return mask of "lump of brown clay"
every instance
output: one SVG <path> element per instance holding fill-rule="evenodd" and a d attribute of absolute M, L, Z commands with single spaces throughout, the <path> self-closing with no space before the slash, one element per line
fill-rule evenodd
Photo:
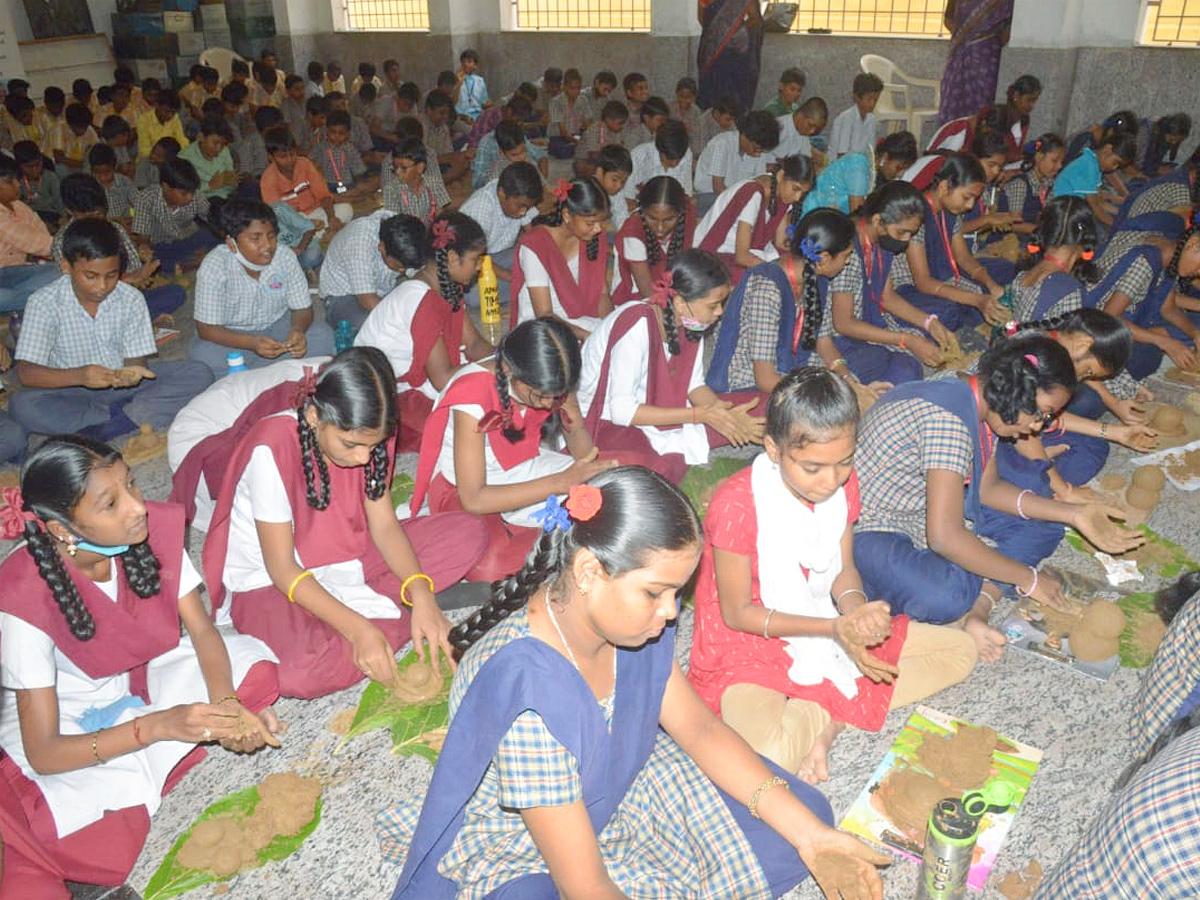
<path fill-rule="evenodd" d="M 1119 491 L 1125 488 L 1125 479 L 1120 474 L 1114 473 L 1103 475 L 1099 483 L 1100 488 L 1105 491 L 1114 492 Z"/>
<path fill-rule="evenodd" d="M 1157 492 L 1162 490 L 1166 481 L 1165 475 L 1159 467 L 1150 465 L 1140 467 L 1134 471 L 1131 482 L 1135 486 L 1144 490 Z"/>
<path fill-rule="evenodd" d="M 1094 600 L 1083 612 L 1077 630 L 1089 631 L 1099 637 L 1109 639 L 1118 639 L 1126 627 L 1126 620 L 1124 612 L 1120 607 L 1110 601 L 1102 600 Z"/>
<path fill-rule="evenodd" d="M 1184 431 L 1182 410 L 1164 405 L 1158 408 L 1150 422 L 1151 427 L 1163 434 L 1178 434 Z"/>
<path fill-rule="evenodd" d="M 1076 659 L 1083 662 L 1101 662 L 1110 658 L 1118 653 L 1119 641 L 1115 638 L 1103 638 L 1086 629 L 1076 629 L 1069 637 L 1070 649 Z"/>
<path fill-rule="evenodd" d="M 1151 511 L 1157 507 L 1161 496 L 1159 492 L 1131 485 L 1126 492 L 1126 501 L 1130 507 L 1145 511 Z"/>

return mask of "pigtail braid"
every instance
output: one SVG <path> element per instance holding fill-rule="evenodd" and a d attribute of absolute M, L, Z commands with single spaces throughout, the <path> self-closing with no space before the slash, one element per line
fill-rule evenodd
<path fill-rule="evenodd" d="M 387 445 L 388 439 L 386 438 L 372 448 L 370 458 L 366 467 L 365 478 L 365 495 L 370 500 L 378 500 L 386 494 L 389 486 L 387 477 L 389 458 Z"/>
<path fill-rule="evenodd" d="M 562 567 L 564 531 L 555 529 L 540 535 L 521 569 L 509 577 L 493 582 L 491 600 L 450 631 L 449 638 L 456 659 L 460 660 L 467 650 L 496 625 L 525 606 L 530 598 L 540 587 L 558 576 Z"/>
<path fill-rule="evenodd" d="M 643 226 L 645 243 L 647 255 L 647 263 L 652 267 L 658 264 L 661 259 L 661 253 L 660 244 L 658 240 L 653 234 L 645 218 L 644 214 L 639 213 Z"/>
<path fill-rule="evenodd" d="M 305 408 L 303 405 L 297 412 L 297 424 L 301 455 L 301 462 L 305 477 L 307 503 L 315 509 L 323 510 L 328 507 L 330 500 L 330 487 L 328 470 L 318 444 L 316 433 L 308 423 L 304 414 Z M 314 474 L 314 460 L 321 484 L 321 492 L 317 493 Z"/>
<path fill-rule="evenodd" d="M 509 387 L 508 376 L 504 373 L 499 354 L 495 364 L 495 377 L 497 391 L 507 424 L 503 428 L 502 433 L 509 442 L 514 443 L 518 442 L 524 435 L 523 429 L 516 429 L 511 420 L 512 404 Z"/>
<path fill-rule="evenodd" d="M 31 522 L 26 524 L 24 534 L 28 551 L 35 561 L 40 575 L 46 584 L 65 619 L 71 634 L 80 641 L 90 640 L 95 634 L 95 623 L 75 585 L 72 581 L 49 533 Z"/>
<path fill-rule="evenodd" d="M 669 352 L 673 356 L 678 356 L 681 351 L 679 340 L 679 330 L 676 321 L 672 302 L 670 298 L 662 309 L 663 327 Z"/>
<path fill-rule="evenodd" d="M 586 244 L 586 255 L 588 260 L 593 262 L 597 260 L 599 251 L 599 245 L 600 239 L 598 234 L 588 240 Z"/>
<path fill-rule="evenodd" d="M 776 214 L 777 196 L 777 182 L 779 175 L 776 173 L 771 175 L 770 180 L 767 207 L 767 219 Z"/>
<path fill-rule="evenodd" d="M 818 289 L 818 279 L 815 263 L 807 258 L 804 260 L 803 273 L 804 282 L 803 291 L 803 303 L 804 321 L 801 334 L 800 347 L 806 350 L 811 350 L 815 347 L 823 316 L 823 312 Z"/>
<path fill-rule="evenodd" d="M 162 589 L 160 576 L 161 564 L 147 541 L 134 546 L 121 556 L 121 560 L 127 581 L 134 592 L 143 599 L 156 595 Z"/>
<path fill-rule="evenodd" d="M 1166 270 L 1167 276 L 1176 280 L 1178 290 L 1186 291 L 1192 278 L 1183 277 L 1179 271 L 1179 263 L 1184 249 L 1190 239 L 1200 231 L 1200 222 L 1193 224 L 1184 231 L 1177 242 L 1171 259 Z M 1197 184 L 1200 184 L 1200 172 L 1197 176 Z"/>
<path fill-rule="evenodd" d="M 463 287 L 451 278 L 448 266 L 448 247 L 435 250 L 435 260 L 439 287 L 439 291 L 443 297 L 450 304 L 452 311 L 456 312 L 461 308 L 463 297 Z"/>
<path fill-rule="evenodd" d="M 669 243 L 667 257 L 667 262 L 672 263 L 681 252 L 685 249 L 686 223 L 686 209 L 678 218 Z"/>

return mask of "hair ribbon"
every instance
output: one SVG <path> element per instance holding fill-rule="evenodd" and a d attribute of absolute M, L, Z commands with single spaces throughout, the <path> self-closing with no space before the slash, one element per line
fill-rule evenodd
<path fill-rule="evenodd" d="M 569 512 L 559 501 L 558 495 L 554 494 L 548 497 L 542 507 L 531 514 L 531 518 L 540 523 L 542 530 L 547 533 L 557 530 L 568 530 L 571 524 Z"/>
<path fill-rule="evenodd" d="M 443 218 L 433 223 L 431 231 L 433 238 L 432 245 L 435 250 L 446 250 L 456 239 L 457 235 L 455 227 L 446 219 Z"/>
<path fill-rule="evenodd" d="M 678 292 L 673 286 L 673 272 L 667 271 L 662 274 L 653 284 L 653 292 L 648 302 L 665 309 L 670 299 L 675 296 Z"/>
<path fill-rule="evenodd" d="M 806 260 L 815 264 L 819 264 L 821 260 L 821 251 L 816 242 L 811 237 L 805 237 L 800 243 L 799 249 Z"/>
<path fill-rule="evenodd" d="M 1006 336 L 1011 337 L 1017 334 L 1020 328 L 1019 323 L 1014 320 L 1010 320 L 1003 325 L 1003 331 Z"/>
<path fill-rule="evenodd" d="M 304 366 L 302 377 L 297 381 L 293 398 L 293 407 L 300 407 L 304 405 L 314 396 L 317 385 L 317 377 L 315 369 L 310 366 Z"/>
<path fill-rule="evenodd" d="M 1024 354 L 1024 359 L 1032 365 L 1036 370 L 1039 366 L 1039 359 L 1035 354 L 1031 353 Z"/>
<path fill-rule="evenodd" d="M 20 537 L 24 532 L 26 522 L 38 522 L 38 516 L 25 508 L 23 499 L 19 488 L 13 487 L 5 487 L 0 492 L 0 497 L 3 501 L 0 511 L 0 538 L 7 540 L 14 540 Z"/>
<path fill-rule="evenodd" d="M 571 183 L 560 178 L 553 189 L 553 193 L 557 201 L 560 203 L 566 202 L 571 188 Z"/>

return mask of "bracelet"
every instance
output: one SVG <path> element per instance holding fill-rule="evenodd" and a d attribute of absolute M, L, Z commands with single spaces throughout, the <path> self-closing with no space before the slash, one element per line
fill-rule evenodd
<path fill-rule="evenodd" d="M 752 817 L 756 819 L 762 819 L 757 810 L 757 805 L 762 795 L 773 787 L 780 786 L 790 789 L 787 781 L 778 776 L 775 776 L 765 781 L 756 788 L 747 804 L 748 810 Z"/>
<path fill-rule="evenodd" d="M 1033 565 L 1028 567 L 1032 574 L 1032 581 L 1028 591 L 1023 591 L 1018 585 L 1013 585 L 1018 596 L 1024 598 L 1030 597 L 1037 590 L 1039 576 L 1038 571 Z"/>
<path fill-rule="evenodd" d="M 138 746 L 145 747 L 149 745 L 143 740 L 140 734 L 140 717 L 132 720 L 133 733 Z"/>
<path fill-rule="evenodd" d="M 842 612 L 840 604 L 842 599 L 849 594 L 856 593 L 862 596 L 865 602 L 869 602 L 869 598 L 863 590 L 852 588 L 844 591 L 835 598 L 834 601 L 835 607 L 840 615 Z"/>
<path fill-rule="evenodd" d="M 295 602 L 293 594 L 296 587 L 303 579 L 314 576 L 312 570 L 304 570 L 295 577 L 291 583 L 286 593 L 287 598 L 289 602 L 293 603 Z"/>
<path fill-rule="evenodd" d="M 769 623 L 775 611 L 772 607 L 766 610 L 766 614 L 763 625 L 762 633 L 763 639 L 770 639 L 769 630 Z"/>
<path fill-rule="evenodd" d="M 939 316 L 935 313 L 931 313 L 926 319 L 923 326 L 924 330 L 928 332 L 930 328 L 931 322 L 939 320 Z"/>
<path fill-rule="evenodd" d="M 839 366 L 845 366 L 849 371 L 849 366 L 847 361 L 844 358 L 840 357 L 833 361 L 833 362 L 830 366 L 831 371 L 835 369 Z"/>
<path fill-rule="evenodd" d="M 240 704 L 240 699 L 236 693 L 231 694 L 226 696 L 217 701 L 214 705 L 219 705 L 231 700 L 238 702 Z"/>
<path fill-rule="evenodd" d="M 1016 511 L 1019 517 L 1024 520 L 1028 520 L 1031 518 L 1023 512 L 1022 505 L 1023 497 L 1027 494 L 1034 493 L 1029 489 L 1024 489 L 1019 492 L 1016 503 Z"/>
<path fill-rule="evenodd" d="M 424 573 L 419 572 L 407 577 L 402 583 L 400 590 L 400 602 L 404 605 L 411 608 L 413 607 L 413 602 L 407 598 L 406 592 L 409 584 L 416 580 L 422 579 L 426 581 L 431 592 L 434 592 L 434 583 L 431 577 Z"/>
<path fill-rule="evenodd" d="M 99 732 L 95 732 L 92 737 L 91 746 L 91 750 L 96 761 L 96 763 L 101 765 L 105 764 L 106 760 L 102 759 L 98 751 L 98 738 Z"/>
<path fill-rule="evenodd" d="M 1108 423 L 1100 423 L 1100 438 L 1107 440 L 1108 427 Z"/>

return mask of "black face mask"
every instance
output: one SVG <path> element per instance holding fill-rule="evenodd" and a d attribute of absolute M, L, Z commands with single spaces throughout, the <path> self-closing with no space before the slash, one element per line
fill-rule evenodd
<path fill-rule="evenodd" d="M 900 240 L 885 233 L 879 237 L 877 242 L 881 249 L 894 255 L 898 255 L 904 253 L 908 246 L 909 242 Z"/>

